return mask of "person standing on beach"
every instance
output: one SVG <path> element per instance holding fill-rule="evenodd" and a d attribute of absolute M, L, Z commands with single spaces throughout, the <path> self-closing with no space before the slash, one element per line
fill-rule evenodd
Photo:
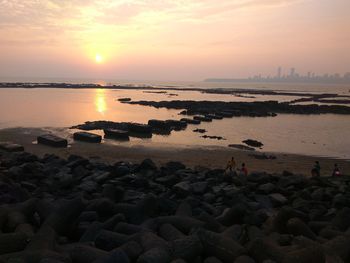
<path fill-rule="evenodd" d="M 246 167 L 245 163 L 242 163 L 241 174 L 247 176 L 248 175 L 248 171 Z"/>
<path fill-rule="evenodd" d="M 315 171 L 317 172 L 317 176 L 320 176 L 320 171 L 321 169 L 319 161 L 316 161 L 314 167 Z"/>
<path fill-rule="evenodd" d="M 334 169 L 332 175 L 333 177 L 337 177 L 341 175 L 340 171 L 337 164 L 334 164 Z"/>
<path fill-rule="evenodd" d="M 231 174 L 234 170 L 235 172 L 236 167 L 236 163 L 234 157 L 232 157 L 230 161 L 228 163 L 226 168 L 226 172 L 228 169 Z"/>

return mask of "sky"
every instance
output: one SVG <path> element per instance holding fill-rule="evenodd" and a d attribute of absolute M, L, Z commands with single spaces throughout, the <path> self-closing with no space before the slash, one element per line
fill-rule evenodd
<path fill-rule="evenodd" d="M 277 67 L 281 65 L 287 74 L 292 66 L 300 73 L 305 74 L 310 71 L 320 74 L 329 73 L 344 73 L 350 71 L 350 0 L 171 0 L 0 0 L 0 78 L 16 77 L 21 78 L 75 78 L 149 80 L 200 80 L 211 77 L 246 77 L 260 73 L 264 75 L 276 75 Z"/>

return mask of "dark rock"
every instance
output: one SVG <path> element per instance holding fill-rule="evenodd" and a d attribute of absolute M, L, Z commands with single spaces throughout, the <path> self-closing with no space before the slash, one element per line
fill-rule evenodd
<path fill-rule="evenodd" d="M 242 226 L 237 224 L 236 225 L 232 225 L 231 227 L 225 229 L 221 234 L 238 242 L 239 241 L 241 236 L 242 236 L 243 232 L 244 231 Z"/>
<path fill-rule="evenodd" d="M 110 129 L 104 129 L 104 133 L 106 138 L 108 138 L 112 139 L 128 141 L 130 139 L 129 136 L 129 132 L 124 130 Z"/>
<path fill-rule="evenodd" d="M 269 194 L 270 200 L 271 198 L 272 203 L 278 206 L 280 206 L 286 204 L 288 200 L 287 199 L 286 197 L 279 193 L 272 193 L 274 194 Z"/>
<path fill-rule="evenodd" d="M 125 165 L 127 164 L 121 163 L 123 164 L 118 163 L 114 165 L 114 171 L 113 171 L 116 176 L 123 176 L 129 174 L 131 172 L 129 166 Z"/>
<path fill-rule="evenodd" d="M 200 194 L 200 195 L 205 193 L 208 187 L 208 183 L 204 181 L 205 182 L 199 182 L 191 184 L 192 189 L 194 194 Z"/>
<path fill-rule="evenodd" d="M 200 133 L 205 133 L 208 131 L 204 129 L 196 129 L 194 130 L 193 131 L 193 132 Z"/>
<path fill-rule="evenodd" d="M 346 207 L 344 208 L 338 212 L 332 221 L 332 224 L 340 230 L 343 231 L 347 230 L 350 226 L 350 208 Z"/>
<path fill-rule="evenodd" d="M 325 263 L 326 261 L 326 257 L 324 252 L 321 246 L 319 245 L 313 245 L 315 246 L 311 246 L 290 252 L 285 256 L 282 262 L 285 263 L 290 263 L 294 262 L 303 263 Z"/>
<path fill-rule="evenodd" d="M 8 142 L 0 142 L 0 149 L 3 150 L 7 151 L 8 152 L 19 152 L 24 151 L 24 147 L 21 145 Z"/>
<path fill-rule="evenodd" d="M 274 184 L 270 183 L 266 183 L 261 185 L 258 187 L 258 190 L 262 192 L 263 193 L 268 194 L 275 190 L 276 188 Z"/>
<path fill-rule="evenodd" d="M 250 146 L 254 147 L 259 148 L 263 146 L 263 143 L 260 142 L 256 140 L 248 139 L 243 141 L 242 142 Z"/>
<path fill-rule="evenodd" d="M 131 100 L 131 98 L 119 98 L 118 101 L 123 102 L 130 102 Z"/>
<path fill-rule="evenodd" d="M 282 261 L 285 256 L 286 251 L 281 250 L 280 248 L 269 240 L 267 239 L 256 239 L 248 245 L 248 253 L 252 258 L 258 262 L 263 262 L 263 261 L 271 259 L 276 261 L 277 262 L 282 262 Z"/>
<path fill-rule="evenodd" d="M 204 135 L 200 137 L 203 137 L 201 138 L 210 139 L 223 140 L 227 140 L 225 138 L 221 136 L 216 136 Z"/>
<path fill-rule="evenodd" d="M 230 263 L 239 256 L 245 253 L 245 249 L 239 244 L 232 239 L 226 237 L 210 231 L 203 230 L 199 230 L 197 233 L 202 243 L 205 254 L 210 256 L 214 256 L 221 260 L 225 263 Z"/>
<path fill-rule="evenodd" d="M 179 162 L 171 161 L 166 163 L 165 168 L 168 173 L 175 173 L 177 171 L 185 169 L 186 167 L 183 163 Z"/>
<path fill-rule="evenodd" d="M 78 243 L 66 245 L 59 249 L 68 254 L 73 262 L 80 263 L 90 263 L 94 262 L 99 259 L 105 258 L 108 256 L 108 252 L 99 249 L 89 245 Z"/>
<path fill-rule="evenodd" d="M 255 149 L 251 147 L 245 145 L 237 144 L 229 144 L 228 147 L 234 148 L 242 150 L 253 151 L 255 151 Z"/>
<path fill-rule="evenodd" d="M 350 252 L 349 248 L 350 238 L 348 235 L 343 235 L 336 237 L 322 245 L 326 250 L 328 254 L 333 255 L 335 255 L 339 257 L 345 262 L 349 262 L 350 258 Z"/>
<path fill-rule="evenodd" d="M 129 258 L 132 262 L 136 261 L 138 257 L 142 254 L 143 250 L 142 248 L 137 242 L 133 241 L 130 241 L 118 248 L 124 251 L 128 256 Z"/>
<path fill-rule="evenodd" d="M 88 193 L 92 193 L 96 191 L 97 191 L 98 187 L 98 184 L 92 181 L 87 181 L 83 182 L 77 187 L 83 191 L 84 191 Z"/>
<path fill-rule="evenodd" d="M 116 232 L 123 234 L 130 235 L 135 234 L 144 230 L 143 228 L 137 225 L 129 224 L 124 222 L 120 222 L 114 227 L 113 231 Z"/>
<path fill-rule="evenodd" d="M 194 116 L 193 119 L 196 120 L 203 122 L 211 122 L 212 120 L 212 119 L 206 116 Z"/>
<path fill-rule="evenodd" d="M 129 239 L 128 235 L 121 234 L 110 231 L 105 230 L 101 230 L 99 234 L 96 236 L 95 243 L 96 247 L 107 251 L 110 251 L 120 246 L 121 246 L 128 241 L 129 241 Z"/>
<path fill-rule="evenodd" d="M 172 225 L 170 224 L 162 224 L 159 229 L 159 234 L 163 239 L 167 241 L 171 241 L 184 238 L 185 236 L 184 234 Z"/>
<path fill-rule="evenodd" d="M 244 221 L 244 217 L 247 211 L 246 210 L 244 206 L 240 204 L 234 206 L 233 207 L 225 212 L 219 217 L 217 219 L 220 223 L 226 226 L 230 226 L 234 224 L 239 224 L 243 222 Z"/>
<path fill-rule="evenodd" d="M 185 201 L 181 203 L 180 204 L 177 209 L 175 215 L 178 216 L 183 217 L 185 216 L 192 217 L 192 208 L 190 204 L 187 202 Z"/>
<path fill-rule="evenodd" d="M 54 147 L 67 147 L 68 143 L 69 142 L 65 139 L 52 134 L 46 134 L 37 137 L 37 142 L 40 144 L 42 144 Z"/>
<path fill-rule="evenodd" d="M 236 259 L 234 262 L 235 263 L 255 263 L 255 260 L 248 256 L 244 255 L 242 256 L 241 256 L 237 258 Z"/>
<path fill-rule="evenodd" d="M 200 120 L 191 119 L 187 118 L 182 118 L 181 121 L 183 121 L 189 124 L 199 125 L 201 122 Z"/>
<path fill-rule="evenodd" d="M 150 159 L 145 159 L 145 161 L 144 159 L 140 165 L 139 165 L 137 169 L 138 171 L 143 170 L 157 170 L 157 167 L 154 162 Z"/>
<path fill-rule="evenodd" d="M 222 261 L 215 257 L 210 257 L 206 258 L 203 262 L 204 263 L 222 263 Z"/>
<path fill-rule="evenodd" d="M 289 233 L 294 235 L 295 236 L 304 236 L 314 240 L 316 239 L 316 235 L 313 232 L 303 221 L 298 218 L 291 218 L 293 219 L 289 219 L 287 223 L 287 228 Z"/>
<path fill-rule="evenodd" d="M 114 202 L 119 202 L 123 199 L 124 193 L 125 192 L 123 188 L 115 186 L 111 184 L 107 184 L 103 186 L 103 188 L 102 195 L 107 198 Z"/>
<path fill-rule="evenodd" d="M 190 194 L 192 190 L 191 185 L 187 182 L 180 182 L 173 186 L 173 191 L 174 189 L 175 193 L 181 197 L 185 197 L 189 195 Z"/>
<path fill-rule="evenodd" d="M 150 137 L 152 136 L 152 127 L 148 125 L 144 124 L 134 123 L 128 123 L 128 129 L 130 133 L 134 136 L 138 136 L 139 135 L 143 137 L 143 136 Z"/>
<path fill-rule="evenodd" d="M 155 247 L 147 251 L 138 258 L 137 263 L 168 263 L 171 261 L 171 257 L 168 250 L 159 247 Z"/>
<path fill-rule="evenodd" d="M 98 143 L 100 143 L 102 139 L 103 138 L 99 135 L 87 132 L 77 132 L 73 134 L 74 141 L 75 140 L 81 141 L 85 142 Z"/>
<path fill-rule="evenodd" d="M 183 259 L 187 262 L 194 262 L 197 257 L 202 254 L 203 247 L 202 246 L 201 242 L 198 237 L 194 236 L 188 236 L 190 237 L 180 238 L 182 239 L 177 239 L 171 242 L 172 252 L 172 257 L 175 258 L 179 258 Z"/>
<path fill-rule="evenodd" d="M 180 180 L 180 178 L 176 175 L 172 174 L 174 175 L 170 175 L 161 177 L 155 179 L 156 182 L 169 187 L 174 185 L 178 183 Z"/>
<path fill-rule="evenodd" d="M 10 253 L 17 252 L 23 250 L 26 246 L 28 237 L 23 233 L 7 233 L 5 234 L 0 234 L 0 255 Z"/>
<path fill-rule="evenodd" d="M 130 263 L 130 261 L 127 255 L 123 250 L 119 249 L 114 249 L 116 250 L 111 251 L 109 255 L 103 258 L 97 260 L 93 263 L 116 263 L 114 262 L 123 263 Z"/>

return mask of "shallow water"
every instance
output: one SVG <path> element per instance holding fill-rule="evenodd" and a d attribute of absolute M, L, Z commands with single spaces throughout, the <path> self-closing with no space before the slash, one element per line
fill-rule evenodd
<path fill-rule="evenodd" d="M 256 98 L 243 98 L 230 95 L 212 94 L 204 94 L 197 92 L 168 92 L 178 94 L 178 96 L 171 96 L 164 94 L 146 93 L 142 91 L 121 90 L 85 89 L 78 90 L 70 89 L 0 89 L 0 128 L 15 127 L 67 127 L 89 121 L 100 120 L 123 121 L 131 121 L 145 123 L 150 119 L 180 119 L 179 110 L 156 109 L 151 107 L 123 104 L 116 100 L 122 97 L 129 97 L 135 100 L 177 100 L 175 99 L 243 101 L 268 100 L 272 99 L 282 101 L 294 100 L 294 96 L 253 96 Z M 175 144 L 196 145 L 219 145 L 224 146 L 241 143 L 242 140 L 249 138 L 260 140 L 264 143 L 263 150 L 281 152 L 336 157 L 344 159 L 350 159 L 350 142 L 349 138 L 350 116 L 328 114 L 324 115 L 311 115 L 307 116 L 286 114 L 275 117 L 259 118 L 239 117 L 221 120 L 215 120 L 211 123 L 204 123 L 199 126 L 190 126 L 184 131 L 174 132 L 169 136 L 155 135 L 152 139 L 143 141 L 147 143 L 164 142 Z M 203 128 L 207 130 L 209 135 L 224 136 L 227 140 L 222 141 L 200 138 L 201 134 L 191 132 L 196 128 Z"/>

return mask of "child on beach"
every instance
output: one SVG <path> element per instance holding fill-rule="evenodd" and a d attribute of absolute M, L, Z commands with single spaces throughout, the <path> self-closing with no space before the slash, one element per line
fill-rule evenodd
<path fill-rule="evenodd" d="M 242 163 L 241 174 L 245 176 L 247 176 L 248 175 L 248 171 L 246 167 L 245 163 Z"/>
<path fill-rule="evenodd" d="M 333 177 L 337 177 L 341 175 L 340 171 L 337 164 L 334 164 L 334 169 L 332 175 Z"/>

